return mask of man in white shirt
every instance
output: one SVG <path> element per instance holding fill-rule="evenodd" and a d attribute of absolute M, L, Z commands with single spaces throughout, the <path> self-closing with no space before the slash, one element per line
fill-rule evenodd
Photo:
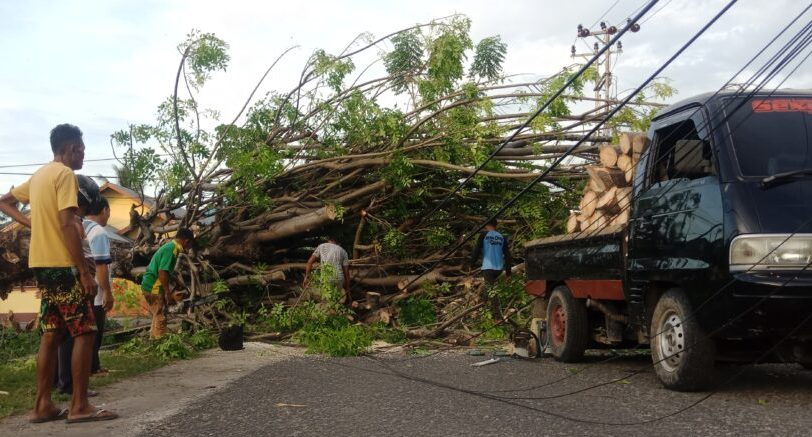
<path fill-rule="evenodd" d="M 327 242 L 317 246 L 306 265 L 305 276 L 302 287 L 306 289 L 309 282 L 309 276 L 314 264 L 318 262 L 322 265 L 328 265 L 332 266 L 333 274 L 333 283 L 343 290 L 344 298 L 351 301 L 349 294 L 350 286 L 349 258 L 347 252 L 340 246 L 339 246 L 334 238 L 328 237 Z"/>
<path fill-rule="evenodd" d="M 112 262 L 109 237 L 105 228 L 110 217 L 110 208 L 106 199 L 102 198 L 88 209 L 87 214 L 83 222 L 83 226 L 90 249 L 90 254 L 95 264 L 95 276 L 98 287 L 97 293 L 94 299 L 93 309 L 97 327 L 91 370 L 92 374 L 104 374 L 108 372 L 100 366 L 99 351 L 102 342 L 106 313 L 112 309 L 114 303 L 114 299 L 112 294 L 111 279 L 112 272 L 110 267 Z"/>

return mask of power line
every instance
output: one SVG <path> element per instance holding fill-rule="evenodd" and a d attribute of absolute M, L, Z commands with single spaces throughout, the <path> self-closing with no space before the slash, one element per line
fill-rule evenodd
<path fill-rule="evenodd" d="M 597 24 L 610 13 L 619 2 L 621 0 L 616 0 L 599 18 L 595 20 L 595 22 L 591 25 L 588 27 L 590 28 L 594 27 Z"/>
<path fill-rule="evenodd" d="M 768 298 L 777 293 L 792 281 L 798 277 L 799 272 L 796 276 L 786 281 L 778 287 L 771 293 L 754 304 L 713 331 L 703 336 L 706 338 L 711 336 L 715 333 L 720 331 L 756 308 Z M 738 76 L 738 74 L 748 66 L 770 46 L 812 6 L 812 3 L 787 25 L 738 72 L 734 74 L 729 83 Z M 620 379 L 627 378 L 639 374 L 643 370 L 633 372 L 625 377 L 595 385 L 573 392 L 560 395 L 541 397 L 525 397 L 521 398 L 511 397 L 508 399 L 548 399 L 566 396 L 589 390 L 615 382 Z M 773 251 L 777 250 L 794 235 L 812 221 L 812 218 L 802 224 L 788 237 L 751 267 L 747 271 L 751 270 L 759 263 L 768 257 Z M 490 393 L 534 390 L 540 388 L 557 383 L 575 376 L 574 374 L 541 385 L 522 389 L 501 390 Z M 730 281 L 709 297 L 698 307 L 693 309 L 692 313 L 683 321 L 683 323 L 692 318 L 696 315 L 701 307 L 729 286 L 733 282 Z M 778 67 L 766 77 L 759 86 L 758 90 L 776 75 L 778 71 L 788 64 L 787 58 L 780 62 Z M 760 68 L 758 72 L 754 74 L 754 78 L 760 75 L 765 70 L 767 66 L 773 63 L 792 43 L 788 43 L 785 47 L 780 50 L 778 54 L 768 61 L 765 67 Z M 797 47 L 806 47 L 809 43 L 809 38 L 807 35 L 790 54 L 788 59 L 793 59 L 799 52 Z M 781 83 L 782 84 L 805 62 L 809 55 L 807 55 L 787 76 Z M 713 130 L 726 123 L 728 119 L 732 114 L 717 123 Z M 796 36 L 806 33 L 812 24 L 807 24 Z M 619 357 L 615 356 L 601 362 L 609 362 Z M 731 130 L 731 134 L 740 127 L 743 122 Z M 754 95 L 755 91 L 744 99 L 745 102 Z M 738 111 L 744 105 L 739 105 L 733 112 Z M 656 337 L 663 334 L 660 332 L 649 337 Z M 715 95 L 727 87 L 724 85 Z M 806 265 L 801 271 L 805 271 L 810 265 Z M 755 361 L 759 361 L 765 357 L 763 356 Z M 806 322 L 805 321 L 800 324 L 798 328 Z M 720 112 L 725 112 L 724 107 Z M 659 360 L 662 361 L 671 356 Z M 654 365 L 659 364 L 656 361 Z"/>
<path fill-rule="evenodd" d="M 660 8 L 653 12 L 650 16 L 645 18 L 646 19 L 639 24 L 642 25 L 653 18 L 667 6 L 674 0 L 667 0 Z"/>
<path fill-rule="evenodd" d="M 0 169 L 7 168 L 27 167 L 47 165 L 47 162 L 39 162 L 41 163 L 20 164 L 16 164 L 0 165 Z M 84 162 L 97 162 L 114 161 L 118 161 L 121 159 L 114 157 L 108 158 L 84 159 Z M 156 154 L 155 156 L 161 157 L 170 156 L 170 154 Z"/>
<path fill-rule="evenodd" d="M 580 140 L 570 147 L 545 170 L 538 175 L 525 187 L 476 228 L 473 232 L 466 234 L 460 242 L 456 245 L 439 260 L 434 262 L 430 267 L 414 278 L 407 284 L 405 288 L 420 279 L 464 245 L 488 223 L 497 218 L 533 187 L 540 182 L 567 157 L 600 128 L 612 117 L 624 107 L 635 96 L 654 79 L 714 24 L 726 12 L 738 1 L 732 0 L 697 32 L 663 64 L 600 121 Z M 642 12 L 641 16 L 654 5 L 652 1 Z M 640 19 L 639 15 L 632 23 Z M 626 28 L 631 27 L 627 24 Z"/>
<path fill-rule="evenodd" d="M 0 172 L 0 175 L 10 175 L 27 176 L 31 176 L 35 174 L 33 173 L 17 172 Z M 88 175 L 86 176 L 95 177 L 113 179 L 117 179 L 121 178 L 118 176 L 98 175 L 92 176 L 94 175 Z"/>
<path fill-rule="evenodd" d="M 651 0 L 636 17 L 625 26 L 604 45 L 601 49 L 596 52 L 594 56 L 566 81 L 567 82 L 551 96 L 524 122 L 507 138 L 501 141 L 499 146 L 480 164 L 467 176 L 459 183 L 428 213 L 424 215 L 420 222 L 433 215 L 449 201 L 464 186 L 478 174 L 485 166 L 489 162 L 520 133 L 525 129 L 545 110 L 574 82 L 613 45 L 617 41 L 642 17 L 660 1 L 658 0 Z M 545 177 L 549 171 L 544 173 Z M 583 140 L 578 143 L 582 144 Z"/>

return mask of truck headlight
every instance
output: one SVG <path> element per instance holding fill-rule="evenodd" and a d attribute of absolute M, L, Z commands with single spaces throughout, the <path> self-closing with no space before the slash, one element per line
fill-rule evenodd
<path fill-rule="evenodd" d="M 753 234 L 751 235 L 741 235 L 733 239 L 730 248 L 730 271 L 758 270 L 797 270 L 807 268 L 812 261 L 812 234 Z"/>

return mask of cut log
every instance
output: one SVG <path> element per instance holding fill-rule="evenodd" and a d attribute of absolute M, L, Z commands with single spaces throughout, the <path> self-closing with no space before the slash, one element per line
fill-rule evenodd
<path fill-rule="evenodd" d="M 610 224 L 614 226 L 617 225 L 624 225 L 628 223 L 629 217 L 629 210 L 627 209 L 622 211 L 611 220 Z"/>
<path fill-rule="evenodd" d="M 329 205 L 317 210 L 306 214 L 281 221 L 272 224 L 265 230 L 257 232 L 250 237 L 250 240 L 265 243 L 289 237 L 317 229 L 335 220 L 337 216 L 335 206 Z"/>
<path fill-rule="evenodd" d="M 596 208 L 604 212 L 605 213 L 612 214 L 618 211 L 618 201 L 617 197 L 618 187 L 612 187 L 605 193 L 599 198 Z"/>
<path fill-rule="evenodd" d="M 566 224 L 567 232 L 570 233 L 577 232 L 579 228 L 579 222 L 577 218 L 577 214 L 573 213 L 571 213 L 567 221 L 567 226 Z"/>
<path fill-rule="evenodd" d="M 624 172 L 633 167 L 632 163 L 632 159 L 630 156 L 626 155 L 619 155 L 617 161 L 616 165 L 620 170 L 624 171 Z"/>
<path fill-rule="evenodd" d="M 632 162 L 633 166 L 636 166 L 640 159 L 641 155 L 641 153 L 633 153 L 632 156 Z"/>
<path fill-rule="evenodd" d="M 624 176 L 624 172 L 616 168 L 605 168 L 593 166 L 586 167 L 586 169 L 591 179 L 594 179 L 596 184 L 604 189 L 600 191 L 605 191 L 609 188 L 619 186 L 621 187 L 627 185 Z"/>
<path fill-rule="evenodd" d="M 618 208 L 621 212 L 628 210 L 631 203 L 632 197 L 632 189 L 627 187 L 628 188 L 618 188 L 616 196 L 617 198 Z"/>
<path fill-rule="evenodd" d="M 598 210 L 595 210 L 588 220 L 588 226 L 581 232 L 589 233 L 593 233 L 601 229 L 606 226 L 607 222 L 606 215 L 605 217 L 604 213 Z"/>
<path fill-rule="evenodd" d="M 631 167 L 625 171 L 624 174 L 624 179 L 626 183 L 627 184 L 631 184 L 633 180 L 634 176 L 634 167 Z"/>
<path fill-rule="evenodd" d="M 632 134 L 628 133 L 621 133 L 619 137 L 619 148 L 622 154 L 630 155 L 633 148 L 632 141 Z"/>
<path fill-rule="evenodd" d="M 373 311 L 364 317 L 364 323 L 369 324 L 379 324 L 390 325 L 394 311 L 393 307 L 387 307 Z"/>
<path fill-rule="evenodd" d="M 364 308 L 368 310 L 377 310 L 380 306 L 381 294 L 376 292 L 366 292 L 366 302 Z"/>
<path fill-rule="evenodd" d="M 605 144 L 600 146 L 599 153 L 599 158 L 600 162 L 603 166 L 607 168 L 611 168 L 615 167 L 617 162 L 619 153 L 619 149 L 615 145 L 609 144 Z"/>
<path fill-rule="evenodd" d="M 592 216 L 596 208 L 597 204 L 597 195 L 593 192 L 587 191 L 582 199 L 581 204 L 581 212 L 584 216 L 588 217 Z"/>
<path fill-rule="evenodd" d="M 589 181 L 588 185 L 588 189 L 596 193 L 601 193 L 603 192 L 605 187 L 599 181 L 597 182 L 590 178 Z"/>
<path fill-rule="evenodd" d="M 632 150 L 634 154 L 640 154 L 645 150 L 648 145 L 648 137 L 644 134 L 636 134 L 632 139 Z"/>

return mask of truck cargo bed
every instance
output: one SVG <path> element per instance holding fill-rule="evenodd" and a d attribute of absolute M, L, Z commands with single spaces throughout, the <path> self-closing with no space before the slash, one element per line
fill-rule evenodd
<path fill-rule="evenodd" d="M 584 232 L 544 238 L 531 241 L 525 244 L 525 251 L 528 280 L 561 281 L 567 279 L 622 279 L 625 253 L 626 224 L 607 227 L 595 233 Z"/>

